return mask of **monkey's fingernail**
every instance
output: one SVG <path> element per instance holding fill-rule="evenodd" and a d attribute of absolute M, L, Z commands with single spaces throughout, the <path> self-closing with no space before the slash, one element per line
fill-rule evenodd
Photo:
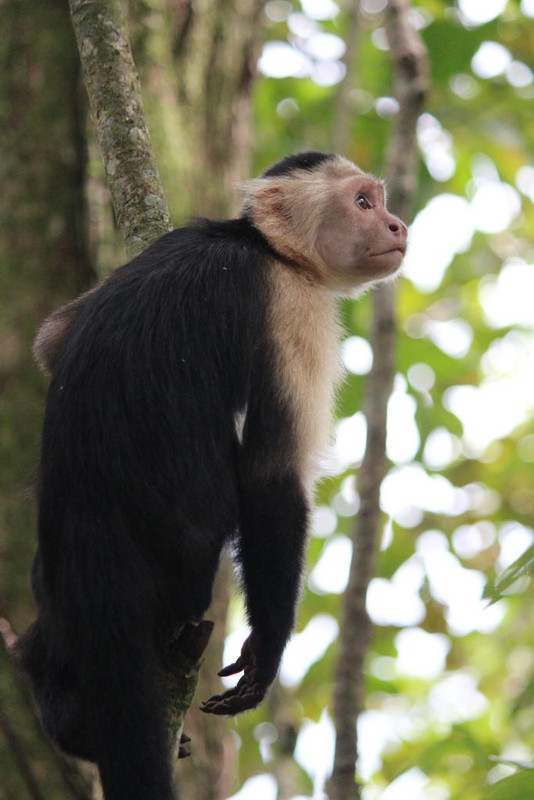
<path fill-rule="evenodd" d="M 178 759 L 190 757 L 191 753 L 187 748 L 183 747 L 179 747 L 178 754 Z"/>
<path fill-rule="evenodd" d="M 180 743 L 183 744 L 190 742 L 191 742 L 191 737 L 190 737 L 184 732 L 182 732 L 180 740 Z"/>

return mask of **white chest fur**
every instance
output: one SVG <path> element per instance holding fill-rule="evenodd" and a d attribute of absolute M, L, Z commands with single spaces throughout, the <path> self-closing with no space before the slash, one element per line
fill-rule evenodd
<path fill-rule="evenodd" d="M 294 413 L 297 465 L 306 486 L 310 491 L 321 471 L 320 467 L 321 459 L 327 455 L 331 429 L 335 388 L 341 376 L 339 348 L 340 342 L 340 331 L 336 299 L 323 287 L 309 282 L 301 275 L 285 265 L 277 263 L 273 266 L 272 279 L 272 301 L 270 305 L 270 327 L 278 353 L 277 363 L 279 373 L 276 377 L 281 392 Z"/>

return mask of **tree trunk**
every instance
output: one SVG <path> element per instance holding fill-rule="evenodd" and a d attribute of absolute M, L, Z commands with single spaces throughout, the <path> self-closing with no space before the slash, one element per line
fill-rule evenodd
<path fill-rule="evenodd" d="M 333 773 L 329 783 L 331 800 L 359 800 L 360 788 L 355 781 L 355 770 L 358 753 L 357 722 L 363 706 L 364 664 L 368 649 L 370 626 L 365 604 L 368 587 L 374 572 L 374 559 L 380 526 L 380 487 L 386 472 L 386 456 L 385 452 L 387 404 L 391 392 L 394 374 L 395 320 L 395 284 L 382 285 L 373 295 L 373 323 L 370 337 L 373 350 L 373 366 L 367 381 L 364 408 L 367 421 L 367 442 L 359 478 L 360 509 L 353 532 L 353 551 L 349 579 L 344 601 L 341 639 L 334 697 L 334 719 L 336 730 L 336 743 Z M 394 125 L 386 162 L 388 205 L 391 211 L 406 220 L 410 219 L 417 178 L 417 151 L 416 124 L 422 109 L 427 88 L 428 74 L 426 52 L 410 15 L 411 8 L 408 0 L 389 0 L 384 16 L 393 65 L 396 97 L 399 103 L 399 111 Z"/>
<path fill-rule="evenodd" d="M 78 57 L 67 8 L 61 0 L 6 0 L 2 5 L 2 35 L 0 44 L 0 248 L 2 255 L 2 302 L 0 308 L 0 511 L 2 588 L 0 629 L 9 630 L 7 618 L 18 631 L 26 627 L 32 615 L 28 586 L 30 563 L 35 545 L 31 483 L 37 465 L 39 421 L 44 403 L 45 383 L 31 359 L 31 343 L 37 325 L 47 313 L 89 286 L 94 274 L 87 244 L 87 219 L 84 189 L 86 165 L 85 102 L 80 87 Z M 61 768 L 33 720 L 22 694 L 17 690 L 7 657 L 0 661 L 0 696 L 4 733 L 0 738 L 0 769 L 5 797 L 28 797 L 30 775 L 37 776 L 42 796 L 48 800 L 76 797 L 64 780 Z M 21 786 L 23 758 L 15 759 L 14 746 L 26 753 L 26 789 Z"/>

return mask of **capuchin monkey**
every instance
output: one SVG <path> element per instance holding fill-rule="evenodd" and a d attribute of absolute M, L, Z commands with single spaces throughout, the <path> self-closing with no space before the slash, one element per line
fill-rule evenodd
<path fill-rule="evenodd" d="M 45 730 L 66 753 L 98 762 L 106 800 L 173 800 L 164 697 L 158 688 L 158 632 L 181 621 L 199 621 L 210 603 L 214 579 L 223 545 L 232 542 L 242 579 L 251 631 L 236 662 L 220 671 L 223 676 L 242 673 L 236 687 L 203 703 L 205 713 L 232 715 L 255 707 L 264 697 L 276 674 L 295 619 L 314 484 L 329 437 L 334 389 L 340 376 L 337 296 L 358 294 L 365 287 L 394 276 L 406 250 L 406 226 L 386 209 L 384 184 L 339 155 L 308 151 L 284 158 L 250 183 L 240 217 L 224 221 L 199 220 L 166 234 L 95 288 L 50 316 L 42 325 L 33 348 L 38 362 L 51 376 L 44 424 L 38 490 L 38 547 L 31 581 L 39 616 L 19 644 L 19 658 L 30 677 Z"/>

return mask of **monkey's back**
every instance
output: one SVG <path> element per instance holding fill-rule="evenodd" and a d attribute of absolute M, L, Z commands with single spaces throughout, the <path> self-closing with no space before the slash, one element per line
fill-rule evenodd
<path fill-rule="evenodd" d="M 69 521 L 89 516 L 126 521 L 134 538 L 154 551 L 180 536 L 180 529 L 213 525 L 232 531 L 237 522 L 237 490 L 235 485 L 236 415 L 246 405 L 254 359 L 265 344 L 266 301 L 270 255 L 266 242 L 245 219 L 216 223 L 203 220 L 169 233 L 103 283 L 90 297 L 70 331 L 50 386 L 44 425 L 39 493 L 40 509 L 40 535 L 61 541 L 77 535 Z"/>

